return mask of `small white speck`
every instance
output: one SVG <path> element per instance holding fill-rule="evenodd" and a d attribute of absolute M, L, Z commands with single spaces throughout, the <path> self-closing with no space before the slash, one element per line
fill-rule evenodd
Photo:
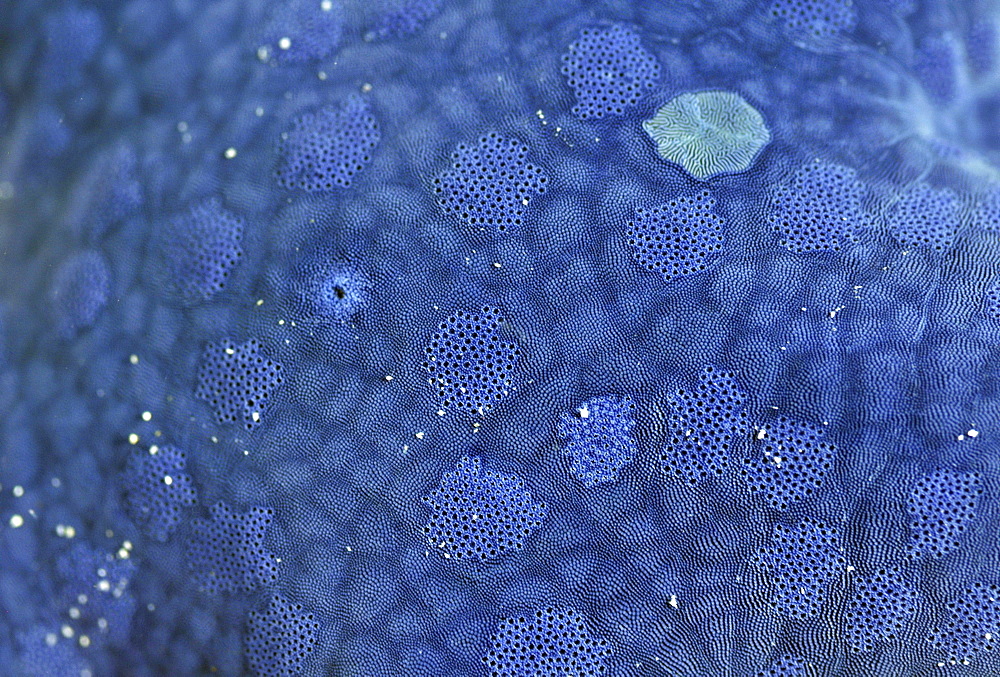
<path fill-rule="evenodd" d="M 81 647 L 86 648 L 90 646 L 90 641 L 89 637 L 85 635 L 81 635 L 79 639 L 79 643 Z"/>
<path fill-rule="evenodd" d="M 18 528 L 24 525 L 24 520 L 22 516 L 18 514 L 15 514 L 10 517 L 9 521 L 9 525 L 13 528 Z"/>
<path fill-rule="evenodd" d="M 135 433 L 131 433 L 128 437 L 128 441 L 131 445 L 135 445 L 138 444 L 139 440 L 139 436 Z"/>
<path fill-rule="evenodd" d="M 251 413 L 251 417 L 254 423 L 255 422 L 256 423 L 260 421 L 260 413 L 255 411 Z"/>
<path fill-rule="evenodd" d="M 325 12 L 331 11 L 333 6 L 332 0 L 322 0 L 321 5 L 321 10 Z"/>
<path fill-rule="evenodd" d="M 364 83 L 361 88 L 362 93 L 368 93 L 372 91 L 373 87 L 373 85 L 369 83 Z"/>
<path fill-rule="evenodd" d="M 185 133 L 190 129 L 187 123 L 183 121 L 177 122 L 177 131 L 181 133 Z"/>
<path fill-rule="evenodd" d="M 278 45 L 279 49 L 284 50 L 288 50 L 291 46 L 291 39 L 287 37 L 283 37 L 278 40 Z"/>
<path fill-rule="evenodd" d="M 163 481 L 165 485 L 170 486 L 172 485 L 173 481 L 172 477 L 168 475 L 163 476 Z"/>
<path fill-rule="evenodd" d="M 73 637 L 74 633 L 73 629 L 68 625 L 63 625 L 61 628 L 61 633 L 63 637 L 68 639 Z"/>
<path fill-rule="evenodd" d="M 20 485 L 15 485 L 12 489 L 12 493 L 14 497 L 19 498 L 24 495 L 24 488 Z"/>
<path fill-rule="evenodd" d="M 145 412 L 142 412 L 141 417 L 143 421 L 148 422 L 151 420 L 152 416 L 151 412 L 147 411 L 143 411 Z"/>
<path fill-rule="evenodd" d="M 224 152 L 224 157 L 227 159 L 234 159 L 237 155 L 237 150 L 233 147 L 228 147 Z"/>
<path fill-rule="evenodd" d="M 978 431 L 974 429 L 970 429 L 967 433 L 968 437 L 973 438 L 979 437 L 978 436 L 979 432 Z"/>
<path fill-rule="evenodd" d="M 51 486 L 55 488 L 57 488 L 61 487 L 61 482 L 60 478 L 54 477 L 52 478 L 51 479 Z"/>
<path fill-rule="evenodd" d="M 393 376 L 391 375 L 386 375 L 383 379 L 387 382 L 389 382 L 393 380 Z"/>
<path fill-rule="evenodd" d="M 81 614 L 79 608 L 75 607 L 71 607 L 68 612 L 69 617 L 72 619 L 79 619 Z"/>
<path fill-rule="evenodd" d="M 129 360 L 132 365 L 135 365 L 139 363 L 139 358 L 136 354 L 132 354 L 131 356 L 130 354 Z"/>
<path fill-rule="evenodd" d="M 590 413 L 588 407 L 584 405 L 584 406 L 579 407 L 577 411 L 580 418 L 585 419 L 589 418 Z"/>
<path fill-rule="evenodd" d="M 677 595 L 672 594 L 668 602 L 669 606 L 675 609 L 679 608 L 680 604 L 676 596 Z"/>
<path fill-rule="evenodd" d="M 414 434 L 415 438 L 419 440 L 423 440 L 424 438 L 425 433 L 423 432 L 418 432 Z"/>
<path fill-rule="evenodd" d="M 106 592 L 110 591 L 110 584 L 106 579 L 98 582 L 96 587 L 102 592 Z"/>

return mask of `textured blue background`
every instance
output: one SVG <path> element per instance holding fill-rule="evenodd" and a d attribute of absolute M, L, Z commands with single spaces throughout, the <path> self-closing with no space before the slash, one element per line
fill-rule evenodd
<path fill-rule="evenodd" d="M 634 0 L 0 0 L 0 675 L 508 675 L 823 676 L 1000 675 L 1000 658 L 986 649 L 1000 636 L 1000 460 L 1000 6 L 985 0 L 707 2 Z M 772 138 L 746 170 L 700 182 L 660 156 L 641 124 L 677 94 L 733 90 L 762 114 Z M 429 497 L 463 456 L 524 484 L 507 496 L 546 506 L 541 524 L 496 558 L 451 558 L 428 539 Z M 709 191 L 723 232 L 672 231 L 701 269 L 669 279 L 640 263 L 629 240 L 638 212 Z M 442 405 L 426 363 L 448 317 L 489 307 L 503 318 L 450 357 L 455 377 L 494 404 L 480 412 Z M 560 425 L 581 420 L 580 405 L 606 395 L 631 399 L 635 423 L 578 430 L 573 451 L 609 444 L 625 459 L 609 481 L 588 485 L 575 474 Z M 517 645 L 547 610 L 570 610 L 584 620 L 547 643 L 574 642 L 587 660 L 541 659 Z M 707 366 L 732 374 L 742 393 L 739 405 L 707 399 L 698 379 Z M 622 62 L 638 68 L 622 109 L 594 114 L 603 87 L 615 88 Z M 678 447 L 714 471 L 694 482 L 663 469 Z M 580 55 L 580 31 L 614 27 L 604 53 Z M 206 352 L 251 342 L 257 351 L 216 358 L 209 385 L 199 381 Z M 482 529 L 476 496 L 452 513 L 462 529 Z M 589 74 L 570 85 L 564 70 L 568 53 Z M 475 155 L 489 133 L 518 143 Z M 491 355 L 508 376 L 490 381 Z M 487 524 L 515 524 L 501 509 Z"/>

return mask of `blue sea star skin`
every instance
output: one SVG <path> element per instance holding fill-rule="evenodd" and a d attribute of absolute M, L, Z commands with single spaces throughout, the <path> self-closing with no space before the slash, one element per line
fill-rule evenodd
<path fill-rule="evenodd" d="M 1000 674 L 999 634 L 1000 408 L 1000 12 L 999 0 L 764 0 L 684 2 L 637 0 L 22 0 L 0 3 L 0 508 L 0 673 L 19 675 L 253 675 L 462 677 L 494 675 L 993 676 Z"/>

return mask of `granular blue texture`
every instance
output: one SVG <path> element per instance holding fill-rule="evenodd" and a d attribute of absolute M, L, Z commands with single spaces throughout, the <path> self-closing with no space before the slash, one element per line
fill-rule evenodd
<path fill-rule="evenodd" d="M 782 22 L 790 35 L 796 38 L 822 43 L 826 42 L 842 33 L 853 29 L 857 20 L 857 15 L 851 0 L 774 0 L 770 8 L 771 15 Z"/>
<path fill-rule="evenodd" d="M 188 565 L 199 588 L 210 593 L 216 593 L 240 590 L 250 590 L 273 583 L 277 578 L 277 562 L 264 543 L 269 527 L 273 520 L 274 512 L 270 508 L 252 507 L 244 512 L 234 510 L 222 501 L 210 507 L 211 519 L 196 519 L 192 521 L 191 530 L 186 544 Z"/>
<path fill-rule="evenodd" d="M 516 677 L 522 675 L 603 675 L 608 673 L 604 658 L 613 653 L 606 641 L 594 638 L 590 632 L 585 618 L 575 609 L 558 607 L 544 607 L 528 615 L 503 619 L 491 639 L 492 648 L 483 659 L 490 677 Z"/>
<path fill-rule="evenodd" d="M 975 517 L 978 499 L 983 492 L 982 484 L 978 473 L 970 472 L 961 473 L 949 470 L 940 469 L 918 479 L 908 495 L 907 502 L 910 524 L 910 539 L 907 550 L 911 557 L 929 556 L 936 558 L 943 556 L 960 546 L 962 535 Z"/>
<path fill-rule="evenodd" d="M 67 638 L 63 636 L 58 626 L 47 628 L 41 627 L 19 634 L 16 639 L 20 651 L 19 672 L 27 677 L 49 677 L 53 675 L 81 675 L 92 674 L 92 668 L 83 657 L 76 638 Z"/>
<path fill-rule="evenodd" d="M 0 3 L 0 409 L 0 674 L 239 677 L 243 675 L 481 677 L 493 674 L 652 677 L 996 677 L 998 628 L 1000 376 L 1000 2 L 996 0 L 507 0 L 21 0 Z"/>
<path fill-rule="evenodd" d="M 146 448 L 136 448 L 129 457 L 123 479 L 126 489 L 126 505 L 133 520 L 156 540 L 165 541 L 180 524 L 183 509 L 195 506 L 197 493 L 190 475 L 186 473 L 186 453 L 170 444 L 160 446 L 154 444 Z"/>
<path fill-rule="evenodd" d="M 85 77 L 85 69 L 98 52 L 103 40 L 104 27 L 99 13 L 92 7 L 67 5 L 46 14 L 42 23 L 43 54 L 39 68 L 37 83 L 41 88 L 60 94 L 82 85 Z"/>
<path fill-rule="evenodd" d="M 247 661 L 251 669 L 260 675 L 290 676 L 301 673 L 304 662 L 313 651 L 316 643 L 319 624 L 313 620 L 313 615 L 303 610 L 302 605 L 291 603 L 279 594 L 271 596 L 264 608 L 249 612 L 245 642 Z"/>
<path fill-rule="evenodd" d="M 964 663 L 974 660 L 979 652 L 992 650 L 1000 628 L 1000 586 L 976 581 L 958 596 L 947 602 L 945 606 L 947 610 L 946 615 L 942 614 L 942 622 L 933 630 L 928 638 L 935 650 L 936 654 L 950 664 Z"/>
<path fill-rule="evenodd" d="M 626 233 L 627 241 L 632 248 L 635 260 L 646 269 L 660 274 L 666 282 L 677 277 L 692 275 L 702 271 L 716 258 L 724 243 L 724 220 L 711 210 L 716 201 L 707 190 L 690 197 L 679 196 L 664 204 L 648 208 L 636 207 L 634 218 L 628 222 Z"/>
<path fill-rule="evenodd" d="M 78 210 L 79 230 L 91 240 L 96 242 L 104 238 L 111 229 L 135 215 L 144 203 L 143 187 L 138 178 L 138 159 L 134 149 L 130 145 L 122 144 L 103 153 L 95 160 L 92 169 L 80 180 Z"/>
<path fill-rule="evenodd" d="M 854 582 L 854 592 L 845 615 L 845 628 L 848 644 L 854 652 L 874 651 L 880 644 L 899 640 L 916 611 L 919 598 L 914 588 L 906 582 L 898 568 L 880 568 L 867 575 L 857 577 Z"/>
<path fill-rule="evenodd" d="M 95 323 L 106 305 L 111 291 L 111 272 L 104 256 L 96 250 L 86 250 L 71 255 L 59 265 L 54 274 L 49 293 L 54 324 L 62 335 L 70 337 L 79 331 L 89 328 Z"/>
<path fill-rule="evenodd" d="M 1000 188 L 994 187 L 982 197 L 973 214 L 973 222 L 979 227 L 990 232 L 995 232 L 1000 231 Z"/>
<path fill-rule="evenodd" d="M 570 457 L 571 471 L 586 486 L 591 487 L 616 480 L 622 469 L 634 460 L 637 446 L 632 432 L 636 424 L 633 413 L 635 406 L 630 397 L 600 396 L 586 401 L 569 414 L 563 414 L 559 423 L 559 435 L 566 439 L 565 454 Z"/>
<path fill-rule="evenodd" d="M 763 494 L 771 506 L 778 510 L 786 510 L 795 502 L 812 495 L 820 488 L 833 463 L 836 453 L 835 446 L 824 440 L 825 431 L 820 426 L 780 417 L 758 428 L 754 437 L 755 441 L 750 456 L 745 459 L 741 475 L 752 491 Z"/>
<path fill-rule="evenodd" d="M 492 132 L 480 138 L 475 144 L 460 144 L 451 156 L 451 167 L 433 178 L 433 189 L 437 197 L 437 203 L 445 213 L 453 215 L 469 226 L 502 232 L 516 229 L 522 225 L 533 196 L 544 194 L 549 178 L 544 169 L 528 161 L 529 147 L 515 138 L 510 138 Z"/>
<path fill-rule="evenodd" d="M 989 317 L 995 320 L 1000 320 L 1000 284 L 994 284 L 985 291 L 984 296 L 983 310 Z"/>
<path fill-rule="evenodd" d="M 514 372 L 522 353 L 515 343 L 503 340 L 502 317 L 498 309 L 485 307 L 478 311 L 457 311 L 440 324 L 425 349 L 424 369 L 430 374 L 429 382 L 436 392 L 444 409 L 453 408 L 464 413 L 483 415 L 508 396 L 515 386 Z"/>
<path fill-rule="evenodd" d="M 708 366 L 702 370 L 696 383 L 691 389 L 678 389 L 667 403 L 666 422 L 670 429 L 669 438 L 661 455 L 661 465 L 664 471 L 692 486 L 712 476 L 721 476 L 729 468 L 734 440 L 746 433 L 749 424 L 744 411 L 746 396 L 739 386 L 734 373 Z"/>
<path fill-rule="evenodd" d="M 900 245 L 907 248 L 928 247 L 937 252 L 943 252 L 951 246 L 960 226 L 960 207 L 957 195 L 948 188 L 935 189 L 924 182 L 914 184 L 903 191 L 896 202 L 891 206 L 886 216 L 887 226 Z"/>
<path fill-rule="evenodd" d="M 846 568 L 846 561 L 841 552 L 841 532 L 836 528 L 808 519 L 794 525 L 778 523 L 774 527 L 770 546 L 761 548 L 755 557 L 755 562 L 769 575 L 771 591 L 770 603 L 777 612 L 790 618 L 806 619 L 817 615 L 827 596 L 828 585 Z"/>
<path fill-rule="evenodd" d="M 198 372 L 198 386 L 194 393 L 196 397 L 209 403 L 215 411 L 218 423 L 241 423 L 248 430 L 252 430 L 259 425 L 273 393 L 283 382 L 282 365 L 266 357 L 262 352 L 263 345 L 255 338 L 239 344 L 227 339 L 205 346 Z"/>
<path fill-rule="evenodd" d="M 85 543 L 77 542 L 56 561 L 56 567 L 61 579 L 61 591 L 59 596 L 65 605 L 67 617 L 64 621 L 72 630 L 74 634 L 88 636 L 94 643 L 110 643 L 117 646 L 123 646 L 130 636 L 132 619 L 136 610 L 136 602 L 131 592 L 136 567 L 134 562 L 120 554 L 105 553 Z M 68 634 L 61 629 L 63 636 Z"/>
<path fill-rule="evenodd" d="M 809 677 L 808 666 L 806 659 L 799 657 L 788 655 L 782 655 L 767 668 L 756 673 L 756 677 Z"/>
<path fill-rule="evenodd" d="M 622 116 L 627 109 L 635 106 L 655 85 L 660 76 L 661 68 L 655 57 L 643 48 L 638 34 L 625 25 L 615 24 L 607 27 L 589 27 L 582 30 L 578 40 L 570 44 L 562 58 L 561 72 L 574 92 L 577 102 L 571 111 L 580 119 L 601 118 L 607 115 Z"/>
<path fill-rule="evenodd" d="M 443 0 L 380 0 L 374 4 L 378 15 L 374 27 L 365 37 L 369 39 L 408 36 L 422 29 L 427 22 L 441 11 L 444 4 Z"/>
<path fill-rule="evenodd" d="M 185 302 L 192 304 L 208 300 L 223 290 L 229 277 L 244 255 L 242 244 L 245 226 L 241 218 L 224 207 L 218 198 L 210 198 L 196 203 L 164 224 L 161 240 L 161 245 L 169 278 L 168 282 Z"/>
<path fill-rule="evenodd" d="M 342 102 L 298 115 L 288 130 L 282 133 L 279 140 L 279 162 L 275 172 L 278 185 L 289 190 L 297 189 L 309 192 L 330 191 L 337 187 L 349 187 L 355 175 L 369 163 L 381 137 L 379 125 L 365 98 L 353 93 Z"/>
<path fill-rule="evenodd" d="M 495 559 L 506 553 L 522 549 L 527 538 L 540 526 L 548 511 L 544 503 L 535 503 L 520 477 L 483 468 L 479 457 L 462 457 L 456 465 L 456 470 L 444 473 L 439 487 L 422 500 L 432 511 L 429 522 L 422 528 L 429 544 L 445 558 L 459 560 L 467 558 L 487 561 Z"/>
<path fill-rule="evenodd" d="M 280 0 L 273 4 L 273 13 L 264 35 L 263 52 L 258 52 L 259 57 L 265 59 L 272 57 L 280 63 L 299 64 L 321 60 L 335 53 L 340 41 L 344 26 L 344 11 L 341 0 Z"/>
<path fill-rule="evenodd" d="M 864 187 L 851 168 L 817 160 L 798 169 L 790 179 L 775 188 L 772 197 L 772 212 L 768 218 L 779 236 L 779 243 L 791 251 L 801 253 L 817 251 L 837 251 L 854 240 L 861 224 Z"/>

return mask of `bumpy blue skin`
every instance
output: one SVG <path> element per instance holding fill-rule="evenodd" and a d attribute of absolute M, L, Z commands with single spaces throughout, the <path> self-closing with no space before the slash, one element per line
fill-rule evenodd
<path fill-rule="evenodd" d="M 1000 619 L 992 586 L 1000 586 L 1000 310 L 1000 153 L 997 2 L 938 0 L 784 3 L 519 0 L 335 0 L 320 20 L 298 18 L 317 6 L 288 0 L 27 0 L 0 3 L 0 448 L 0 674 L 242 675 L 246 674 L 470 676 L 513 670 L 491 640 L 505 619 L 533 618 L 538 609 L 573 609 L 611 676 L 894 675 L 998 675 Z M 423 530 L 432 512 L 423 501 L 464 456 L 516 478 L 547 515 L 522 543 L 490 560 L 438 557 Z M 699 183 L 659 157 L 641 124 L 675 95 L 712 90 L 737 92 L 763 114 L 772 138 L 748 170 Z M 444 406 L 424 364 L 432 335 L 456 311 L 496 308 L 496 341 L 518 346 L 509 389 L 482 412 Z M 356 97 L 376 121 L 379 139 L 345 184 L 314 191 L 284 189 L 276 177 L 285 133 L 304 115 Z M 561 71 L 562 57 L 583 30 L 625 26 L 655 60 L 660 74 L 621 114 L 579 119 L 577 94 Z M 637 264 L 626 231 L 637 210 L 708 189 L 722 224 L 721 246 L 699 271 L 665 280 Z M 212 199 L 240 220 L 242 252 L 218 291 L 193 303 L 178 294 L 160 240 L 175 215 Z M 612 481 L 590 487 L 573 476 L 558 429 L 563 414 L 610 393 L 633 403 L 635 454 Z M 818 225 L 817 233 L 847 233 L 837 246 L 789 247 L 774 224 L 775 195 L 815 162 L 850 169 L 849 222 Z M 225 423 L 196 391 L 203 352 L 228 340 L 236 347 L 253 340 L 283 376 L 256 418 Z M 782 419 L 817 428 L 836 451 L 821 475 L 781 510 L 739 478 L 746 459 L 779 466 L 755 435 Z M 937 555 L 908 556 L 914 528 L 936 518 L 910 514 L 909 494 L 927 476 L 978 478 L 975 507 Z M 547 183 L 518 204 L 475 181 L 506 168 L 453 168 L 453 152 L 490 134 L 517 140 Z M 130 458 L 156 444 L 185 450 L 184 478 L 198 498 L 151 522 L 133 503 L 154 478 L 128 470 Z M 740 386 L 739 424 L 722 449 L 698 446 L 714 402 L 692 400 L 682 422 L 671 403 L 710 366 Z M 441 208 L 433 180 L 453 175 L 474 214 L 519 219 L 503 233 Z M 806 524 L 835 530 L 812 581 L 806 546 L 778 551 L 780 537 Z M 688 449 L 691 467 L 714 467 L 694 485 L 660 467 L 666 448 Z M 249 624 L 277 598 L 296 616 L 262 640 L 273 620 Z M 238 521 L 267 513 L 263 532 L 227 546 L 226 534 L 247 533 Z M 63 265 L 84 256 L 105 262 L 98 275 L 69 275 Z M 836 204 L 812 194 L 786 203 L 836 214 Z M 215 505 L 228 506 L 217 539 L 206 537 Z M 924 507 L 954 511 L 942 489 Z M 204 586 L 223 562 L 225 584 Z M 869 582 L 878 571 L 894 572 L 882 588 Z M 348 143 L 352 134 L 325 134 L 331 143 Z M 782 213 L 782 224 L 815 221 Z M 813 591 L 798 599 L 793 580 Z"/>

